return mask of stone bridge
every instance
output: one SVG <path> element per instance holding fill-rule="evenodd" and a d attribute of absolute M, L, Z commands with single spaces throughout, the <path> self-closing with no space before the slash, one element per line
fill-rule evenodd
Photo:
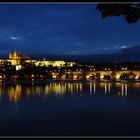
<path fill-rule="evenodd" d="M 121 76 L 126 75 L 130 78 L 129 79 L 137 80 L 140 79 L 140 71 L 130 70 L 113 71 L 109 70 L 105 70 L 103 71 L 80 71 L 66 72 L 62 74 L 61 72 L 61 74 L 56 72 L 52 72 L 52 78 L 57 79 L 76 79 L 74 80 L 91 79 L 93 77 L 101 80 L 105 78 L 105 76 L 109 76 L 110 78 L 115 80 L 119 80 Z"/>

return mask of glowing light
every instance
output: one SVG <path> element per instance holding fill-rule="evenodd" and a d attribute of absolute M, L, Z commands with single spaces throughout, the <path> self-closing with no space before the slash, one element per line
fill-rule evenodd
<path fill-rule="evenodd" d="M 21 65 L 16 65 L 16 71 L 20 70 L 21 69 Z"/>
<path fill-rule="evenodd" d="M 117 73 L 116 75 L 116 79 L 119 79 L 120 78 L 120 74 Z"/>
<path fill-rule="evenodd" d="M 107 84 L 105 82 L 105 95 L 107 92 Z"/>
<path fill-rule="evenodd" d="M 122 96 L 124 96 L 124 85 L 122 83 Z"/>
<path fill-rule="evenodd" d="M 103 79 L 104 78 L 104 74 L 102 73 L 101 72 L 100 79 Z"/>
<path fill-rule="evenodd" d="M 125 84 L 125 96 L 127 96 L 127 84 Z"/>
<path fill-rule="evenodd" d="M 82 84 L 80 82 L 80 92 L 82 92 Z"/>
<path fill-rule="evenodd" d="M 89 79 L 91 75 L 86 75 L 86 79 Z"/>
<path fill-rule="evenodd" d="M 75 76 L 74 74 L 73 79 L 77 79 L 78 78 L 76 74 Z"/>
<path fill-rule="evenodd" d="M 31 77 L 34 78 L 34 75 L 32 73 Z"/>
<path fill-rule="evenodd" d="M 92 97 L 92 83 L 90 83 L 90 94 Z"/>
<path fill-rule="evenodd" d="M 79 86 L 77 82 L 76 86 L 77 94 L 79 90 Z"/>
<path fill-rule="evenodd" d="M 53 74 L 52 73 L 52 78 L 55 79 L 56 79 L 57 75 Z"/>
<path fill-rule="evenodd" d="M 108 90 L 110 94 L 111 84 L 111 83 L 108 84 Z"/>
<path fill-rule="evenodd" d="M 94 83 L 93 87 L 94 85 L 94 95 L 96 92 L 96 84 Z"/>
<path fill-rule="evenodd" d="M 90 83 L 90 94 L 92 91 L 92 83 Z"/>

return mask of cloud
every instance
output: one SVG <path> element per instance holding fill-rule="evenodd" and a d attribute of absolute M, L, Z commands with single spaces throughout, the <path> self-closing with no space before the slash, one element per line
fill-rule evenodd
<path fill-rule="evenodd" d="M 19 37 L 11 36 L 10 39 L 13 40 L 19 40 L 21 38 Z"/>
<path fill-rule="evenodd" d="M 128 54 L 133 54 L 135 57 L 135 55 L 139 55 L 140 51 L 140 44 L 136 45 L 135 45 L 127 47 L 121 50 L 121 52 L 123 52 L 124 54 L 124 52 Z"/>
<path fill-rule="evenodd" d="M 119 48 L 124 49 L 129 48 L 126 46 L 122 46 Z"/>

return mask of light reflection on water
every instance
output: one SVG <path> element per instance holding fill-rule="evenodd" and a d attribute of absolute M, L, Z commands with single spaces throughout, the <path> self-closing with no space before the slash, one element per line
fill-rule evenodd
<path fill-rule="evenodd" d="M 0 122 L 0 135 L 8 135 L 12 134 L 19 135 L 28 135 L 32 134 L 37 135 L 78 135 L 110 135 L 110 134 L 115 135 L 132 135 L 140 135 L 140 128 L 139 130 L 140 122 L 139 120 L 140 116 L 140 93 L 139 95 L 140 87 L 140 83 L 120 83 L 112 83 L 106 82 L 102 83 L 88 82 L 53 82 L 39 85 L 25 85 L 21 84 L 9 85 L 0 85 L 0 115 L 1 113 Z"/>
<path fill-rule="evenodd" d="M 0 97 L 2 100 L 2 96 L 7 93 L 8 97 L 9 100 L 13 102 L 17 102 L 22 99 L 23 96 L 29 97 L 32 96 L 47 96 L 51 95 L 60 96 L 65 96 L 66 94 L 73 95 L 73 94 L 80 95 L 84 94 L 85 90 L 87 94 L 91 96 L 95 94 L 99 94 L 104 93 L 105 95 L 110 94 L 116 94 L 117 92 L 117 96 L 129 96 L 129 89 L 140 89 L 140 83 L 106 83 L 108 82 L 100 83 L 91 82 L 87 83 L 71 82 L 51 82 L 53 83 L 48 83 L 44 85 L 22 85 L 18 84 L 14 85 L 0 85 Z"/>

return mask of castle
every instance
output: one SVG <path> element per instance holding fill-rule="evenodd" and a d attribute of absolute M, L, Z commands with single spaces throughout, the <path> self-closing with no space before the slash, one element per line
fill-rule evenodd
<path fill-rule="evenodd" d="M 25 61 L 26 63 L 26 60 L 30 60 L 30 57 L 24 56 L 26 55 L 21 55 L 19 51 L 19 53 L 17 53 L 16 49 L 14 52 L 9 53 L 9 60 L 7 61 L 11 62 L 11 65 L 15 65 L 22 64 L 20 63 Z"/>
<path fill-rule="evenodd" d="M 51 66 L 56 67 L 62 67 L 66 65 L 71 67 L 76 63 L 74 62 L 66 62 L 62 60 L 52 61 L 41 59 L 43 60 L 31 59 L 30 57 L 23 55 L 19 52 L 18 52 L 15 50 L 14 52 L 10 52 L 9 55 L 8 59 L 1 59 L 0 62 L 2 64 L 6 61 L 10 63 L 11 65 L 18 66 L 23 64 L 21 63 L 31 63 L 35 65 L 36 66 L 43 66 L 47 67 L 51 65 Z"/>

